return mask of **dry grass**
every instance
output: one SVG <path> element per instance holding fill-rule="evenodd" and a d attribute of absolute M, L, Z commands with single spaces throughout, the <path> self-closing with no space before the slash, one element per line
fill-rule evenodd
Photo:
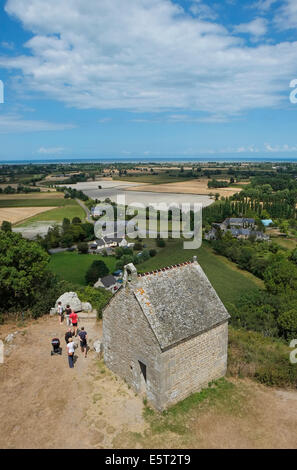
<path fill-rule="evenodd" d="M 207 195 L 211 193 L 218 193 L 222 196 L 229 197 L 236 193 L 240 192 L 241 188 L 233 188 L 229 187 L 225 188 L 218 188 L 212 189 L 208 188 L 207 184 L 209 180 L 207 179 L 194 179 L 192 180 L 183 181 L 181 182 L 169 183 L 154 185 L 147 184 L 141 188 L 142 191 L 166 193 L 188 194 Z M 130 191 L 136 191 L 140 189 L 136 187 L 131 187 L 126 189 Z"/>
<path fill-rule="evenodd" d="M 15 224 L 37 215 L 44 212 L 56 208 L 54 207 L 19 207 L 17 208 L 13 207 L 8 208 L 0 208 L 0 222 L 1 224 L 4 220 Z"/>

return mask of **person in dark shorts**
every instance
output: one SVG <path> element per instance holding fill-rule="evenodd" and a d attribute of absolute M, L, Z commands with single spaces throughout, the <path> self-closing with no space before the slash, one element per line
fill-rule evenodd
<path fill-rule="evenodd" d="M 87 332 L 85 331 L 83 326 L 82 325 L 80 332 L 79 331 L 78 335 L 80 338 L 80 345 L 82 353 L 85 353 L 85 357 L 87 357 Z"/>
<path fill-rule="evenodd" d="M 65 339 L 66 345 L 68 344 L 69 340 L 69 338 L 72 338 L 73 334 L 71 328 L 69 328 L 67 332 L 65 334 Z"/>
<path fill-rule="evenodd" d="M 73 328 L 73 333 L 75 337 L 77 336 L 78 322 L 78 316 L 73 310 L 69 317 L 70 321 L 71 320 Z"/>

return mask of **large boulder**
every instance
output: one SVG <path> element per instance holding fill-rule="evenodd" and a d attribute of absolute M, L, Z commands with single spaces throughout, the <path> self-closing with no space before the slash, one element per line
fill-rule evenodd
<path fill-rule="evenodd" d="M 58 306 L 58 302 L 61 302 L 64 309 L 65 309 L 68 304 L 70 305 L 74 312 L 78 312 L 82 311 L 82 303 L 75 292 L 66 292 L 58 298 L 55 305 L 56 310 Z"/>
<path fill-rule="evenodd" d="M 88 302 L 82 302 L 82 311 L 87 312 L 92 312 L 93 309 L 91 304 Z"/>

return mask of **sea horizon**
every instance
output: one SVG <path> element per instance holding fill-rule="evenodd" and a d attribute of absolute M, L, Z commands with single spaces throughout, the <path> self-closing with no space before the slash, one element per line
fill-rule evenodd
<path fill-rule="evenodd" d="M 0 160 L 0 165 L 10 165 L 43 164 L 60 164 L 91 163 L 100 163 L 104 164 L 109 163 L 147 163 L 145 164 L 154 163 L 217 163 L 285 163 L 297 163 L 297 157 L 284 158 L 276 157 L 271 158 L 259 157 L 217 157 L 209 157 L 198 156 L 194 157 L 128 157 L 124 158 L 120 157 L 72 158 L 38 159 L 30 159 Z"/>

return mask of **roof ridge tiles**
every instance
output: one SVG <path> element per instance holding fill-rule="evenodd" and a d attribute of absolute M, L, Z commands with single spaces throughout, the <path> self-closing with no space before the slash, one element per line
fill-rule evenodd
<path fill-rule="evenodd" d="M 187 266 L 195 263 L 193 262 L 195 261 L 185 261 L 185 262 L 160 268 L 150 272 L 140 273 L 139 272 L 138 277 L 143 277 L 151 275 L 155 275 L 158 273 L 166 272 L 167 271 L 180 267 Z"/>

